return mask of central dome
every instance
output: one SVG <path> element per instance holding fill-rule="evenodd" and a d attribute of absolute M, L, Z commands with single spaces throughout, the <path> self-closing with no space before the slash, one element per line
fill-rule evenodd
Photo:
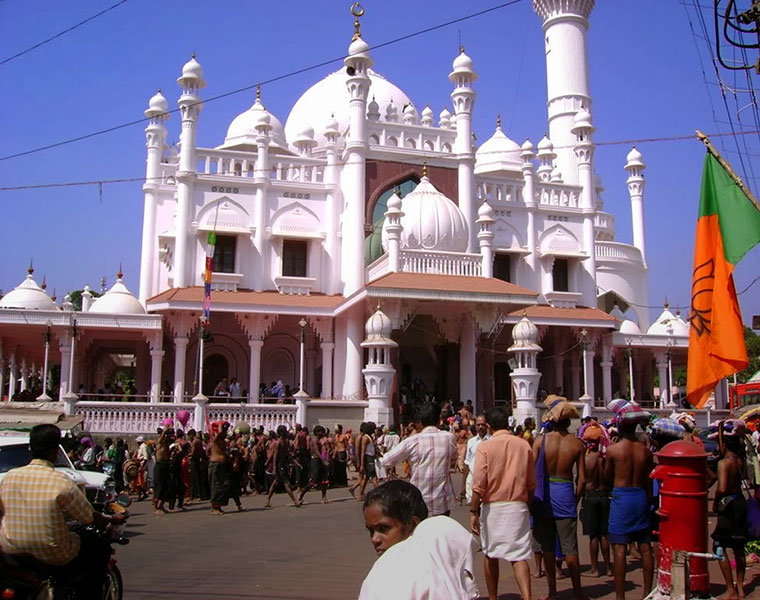
<path fill-rule="evenodd" d="M 349 124 L 349 93 L 346 86 L 347 75 L 345 69 L 341 68 L 327 76 L 307 90 L 294 105 L 285 123 L 285 134 L 288 140 L 295 139 L 299 133 L 307 127 L 314 128 L 315 138 L 321 147 L 326 143 L 323 132 L 332 114 L 337 122 L 339 134 L 344 136 Z M 391 101 L 399 111 L 411 102 L 405 93 L 392 83 L 369 68 L 368 73 L 371 84 L 369 90 L 368 103 L 374 98 L 383 114 L 386 107 Z"/>
<path fill-rule="evenodd" d="M 452 252 L 465 252 L 468 244 L 468 227 L 464 216 L 456 204 L 435 188 L 425 175 L 415 189 L 402 199 L 402 219 L 401 248 L 406 249 L 413 249 Z M 387 252 L 387 218 L 383 224 L 382 239 L 383 247 Z"/>

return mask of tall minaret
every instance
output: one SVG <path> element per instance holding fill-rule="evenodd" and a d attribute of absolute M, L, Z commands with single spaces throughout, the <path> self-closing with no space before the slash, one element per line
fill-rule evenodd
<path fill-rule="evenodd" d="M 144 213 L 139 293 L 139 300 L 145 306 L 147 299 L 156 293 L 155 284 L 155 275 L 157 262 L 156 213 L 158 190 L 160 186 L 159 173 L 162 154 L 166 147 L 167 132 L 164 122 L 169 116 L 167 101 L 160 90 L 150 99 L 148 109 L 143 113 L 150 120 L 145 130 L 147 151 L 146 180 L 143 186 L 144 196 Z"/>
<path fill-rule="evenodd" d="M 557 150 L 557 166 L 566 183 L 578 184 L 578 171 L 573 149 L 575 138 L 571 131 L 576 112 L 582 109 L 591 112 L 591 107 L 586 46 L 586 33 L 589 25 L 588 18 L 594 6 L 594 0 L 533 0 L 533 7 L 543 23 L 547 72 L 547 96 L 549 137 Z"/>
<path fill-rule="evenodd" d="M 201 106 L 199 92 L 206 84 L 202 76 L 202 68 L 194 56 L 183 67 L 181 77 L 176 81 L 183 91 L 177 103 L 181 111 L 182 127 L 180 137 L 180 151 L 179 168 L 176 174 L 177 186 L 177 208 L 175 230 L 174 287 L 186 287 L 194 282 L 194 278 L 188 278 L 191 258 L 191 247 L 189 237 L 189 230 L 194 182 L 197 176 L 196 169 L 195 152 L 197 121 Z"/>
<path fill-rule="evenodd" d="M 265 266 L 268 259 L 268 241 L 265 234 L 268 216 L 267 209 L 267 195 L 271 181 L 269 163 L 269 146 L 271 134 L 271 116 L 261 102 L 260 87 L 256 93 L 256 100 L 252 108 L 257 108 L 256 117 L 254 127 L 256 138 L 257 152 L 255 166 L 254 181 L 256 188 L 256 194 L 254 214 L 255 231 L 254 236 L 254 246 L 259 256 L 254 260 L 253 277 L 253 290 L 258 291 L 264 291 Z"/>
<path fill-rule="evenodd" d="M 473 68 L 473 60 L 464 52 L 464 47 L 460 47 L 460 52 L 453 63 L 453 70 L 449 76 L 449 81 L 455 85 L 451 95 L 455 112 L 454 117 L 456 124 L 455 152 L 458 160 L 458 204 L 460 209 L 465 217 L 468 227 L 468 241 L 467 252 L 472 253 L 477 252 L 477 228 L 475 222 L 477 217 L 475 208 L 474 193 L 474 168 L 475 158 L 473 149 L 472 130 L 472 122 L 473 110 L 476 94 L 472 87 L 473 82 L 477 79 L 477 75 Z"/>
<path fill-rule="evenodd" d="M 580 289 L 583 295 L 583 305 L 591 307 L 597 307 L 596 268 L 595 237 L 594 221 L 596 212 L 595 205 L 595 186 L 593 172 L 593 162 L 594 146 L 590 136 L 594 130 L 590 113 L 584 110 L 579 110 L 574 117 L 574 124 L 571 130 L 575 138 L 574 153 L 577 164 L 577 178 L 582 188 L 580 200 L 580 205 L 583 221 L 583 231 L 582 248 L 587 257 L 582 263 L 583 267 Z"/>
<path fill-rule="evenodd" d="M 643 162 L 641 153 L 634 146 L 627 156 L 627 161 L 625 168 L 629 175 L 627 181 L 627 185 L 631 201 L 632 221 L 633 245 L 640 250 L 642 256 L 642 260 L 645 266 L 647 265 L 646 254 L 644 224 L 643 196 L 645 184 L 643 173 L 645 166 Z"/>
<path fill-rule="evenodd" d="M 367 71 L 374 63 L 369 54 L 369 46 L 361 37 L 359 18 L 365 11 L 355 3 L 351 10 L 355 17 L 355 31 L 345 59 L 346 84 L 349 94 L 349 130 L 346 137 L 345 162 L 342 175 L 345 204 L 343 215 L 342 248 L 342 267 L 344 283 L 343 295 L 347 297 L 362 287 L 364 283 L 364 263 L 363 259 L 364 227 L 366 186 L 365 179 L 365 155 L 368 146 L 366 128 L 367 99 L 371 82 Z"/>
<path fill-rule="evenodd" d="M 374 64 L 369 54 L 369 46 L 361 37 L 359 18 L 364 14 L 364 9 L 356 2 L 351 9 L 354 16 L 354 34 L 345 59 L 346 84 L 349 94 L 349 129 L 346 136 L 345 161 L 341 176 L 343 197 L 341 253 L 341 265 L 343 284 L 343 295 L 347 297 L 361 289 L 364 284 L 364 264 L 363 255 L 365 208 L 366 201 L 365 162 L 368 145 L 366 125 L 367 102 L 371 81 L 367 71 Z M 343 397 L 357 397 L 363 392 L 364 384 L 362 375 L 363 351 L 361 344 L 363 337 L 363 309 L 360 304 L 345 312 L 345 366 L 342 393 Z M 336 346 L 336 362 L 344 349 Z"/>

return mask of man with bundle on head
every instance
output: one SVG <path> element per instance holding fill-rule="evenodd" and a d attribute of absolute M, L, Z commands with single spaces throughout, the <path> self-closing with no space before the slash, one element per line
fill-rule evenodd
<path fill-rule="evenodd" d="M 556 598 L 556 575 L 555 552 L 557 538 L 569 569 L 576 600 L 584 598 L 581 587 L 579 555 L 577 537 L 577 505 L 584 493 L 586 479 L 583 442 L 568 432 L 571 421 L 580 417 L 577 409 L 564 397 L 551 394 L 544 400 L 547 410 L 544 415 L 544 420 L 549 422 L 551 431 L 538 437 L 532 447 L 535 462 L 544 461 L 549 482 L 549 496 L 550 518 L 534 515 L 534 535 L 539 542 L 544 556 L 550 599 Z"/>
<path fill-rule="evenodd" d="M 589 536 L 589 544 L 591 569 L 587 575 L 591 577 L 599 577 L 610 572 L 610 549 L 608 537 L 608 527 L 610 499 L 610 491 L 604 476 L 603 440 L 605 439 L 605 432 L 601 425 L 595 421 L 591 421 L 584 426 L 581 437 L 586 449 L 584 458 L 586 482 L 581 511 L 581 520 L 584 535 Z M 599 570 L 598 557 L 600 548 L 604 564 L 604 570 Z"/>
<path fill-rule="evenodd" d="M 652 488 L 650 476 L 653 466 L 653 456 L 645 443 L 636 438 L 636 432 L 639 425 L 646 426 L 651 415 L 634 402 L 619 399 L 613 401 L 607 408 L 616 414 L 614 421 L 618 429 L 620 440 L 608 448 L 605 461 L 605 473 L 607 480 L 613 482 L 609 522 L 609 540 L 613 547 L 614 565 L 614 583 L 616 600 L 623 600 L 626 568 L 626 546 L 632 542 L 638 542 L 643 570 L 643 588 L 646 594 L 651 589 L 653 580 L 653 558 L 651 548 L 652 533 L 651 518 Z"/>

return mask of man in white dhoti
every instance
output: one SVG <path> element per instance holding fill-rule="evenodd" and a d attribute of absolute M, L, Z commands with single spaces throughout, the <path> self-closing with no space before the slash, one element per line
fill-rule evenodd
<path fill-rule="evenodd" d="M 510 434 L 508 430 L 508 414 L 503 408 L 495 407 L 486 412 L 486 419 L 493 438 L 478 444 L 473 471 L 473 491 L 470 506 L 472 531 L 481 538 L 482 549 L 485 556 L 484 571 L 490 600 L 496 600 L 498 593 L 499 559 L 510 561 L 523 600 L 530 600 L 531 593 L 529 560 L 532 556 L 529 505 L 536 485 L 533 456 L 530 444 L 525 440 Z"/>
<path fill-rule="evenodd" d="M 475 421 L 476 435 L 470 438 L 467 442 L 464 462 L 463 479 L 463 484 L 461 496 L 464 497 L 467 504 L 471 503 L 472 495 L 472 469 L 474 465 L 475 453 L 478 446 L 481 442 L 491 438 L 488 428 L 485 415 L 481 414 L 476 417 Z"/>

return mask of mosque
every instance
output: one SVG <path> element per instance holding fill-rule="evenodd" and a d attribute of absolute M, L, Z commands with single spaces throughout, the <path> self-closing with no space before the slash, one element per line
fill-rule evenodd
<path fill-rule="evenodd" d="M 423 392 L 442 400 L 472 400 L 477 409 L 507 403 L 521 416 L 536 415 L 536 396 L 559 389 L 590 412 L 620 394 L 651 405 L 674 405 L 670 385 L 655 393 L 654 376 L 670 382 L 673 364 L 685 364 L 688 324 L 667 308 L 650 324 L 644 207 L 645 165 L 641 153 L 633 147 L 618 177 L 626 177 L 632 216 L 632 245 L 616 241 L 615 216 L 605 211 L 602 180 L 594 168 L 593 125 L 586 40 L 594 0 L 532 0 L 545 37 L 548 135 L 519 143 L 509 138 L 498 122 L 491 138 L 476 147 L 471 129 L 477 94 L 476 62 L 461 47 L 449 73 L 427 74 L 451 81 L 450 99 L 437 99 L 446 106 L 437 116 L 429 106 L 421 107 L 384 76 L 361 32 L 362 8 L 354 5 L 354 30 L 343 66 L 311 86 L 295 103 L 284 123 L 268 110 L 259 91 L 252 105 L 234 118 L 216 148 L 197 147 L 196 132 L 202 126 L 203 70 L 195 56 L 183 66 L 178 82 L 180 123 L 169 121 L 169 101 L 160 91 L 148 101 L 142 249 L 138 297 L 132 296 L 122 278 L 98 299 L 85 288 L 81 312 L 66 298 L 59 308 L 31 274 L 0 301 L 0 335 L 5 393 L 11 398 L 43 364 L 43 336 L 52 339 L 49 364 L 60 364 L 60 398 L 77 407 L 76 390 L 102 389 L 120 359 L 132 357 L 139 394 L 152 403 L 212 396 L 221 378 L 237 378 L 248 405 L 262 403 L 259 391 L 278 381 L 298 392 L 299 418 L 312 423 L 344 412 L 385 423 L 396 420 L 400 406 Z M 209 327 L 202 326 L 206 281 L 211 290 Z M 178 147 L 167 147 L 168 126 L 181 131 Z M 206 277 L 209 232 L 214 243 Z"/>

